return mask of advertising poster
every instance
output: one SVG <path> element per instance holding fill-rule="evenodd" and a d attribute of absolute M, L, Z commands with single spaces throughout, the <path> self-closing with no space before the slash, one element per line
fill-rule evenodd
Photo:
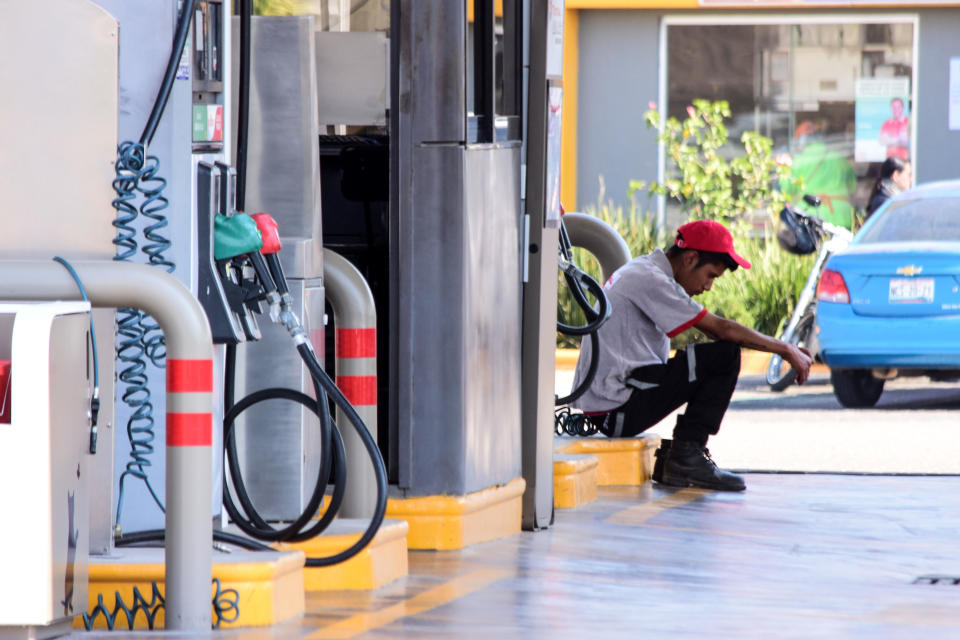
<path fill-rule="evenodd" d="M 910 93 L 908 77 L 894 77 L 890 78 L 861 78 L 856 81 L 855 128 L 855 160 L 859 162 L 883 162 L 886 158 L 894 155 L 905 159 L 909 158 L 909 121 Z"/>

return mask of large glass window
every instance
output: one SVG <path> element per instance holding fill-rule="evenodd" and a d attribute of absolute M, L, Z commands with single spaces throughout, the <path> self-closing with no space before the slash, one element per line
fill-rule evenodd
<path fill-rule="evenodd" d="M 744 130 L 755 130 L 771 138 L 778 153 L 789 154 L 796 172 L 804 175 L 807 192 L 820 194 L 831 208 L 863 211 L 882 162 L 890 155 L 910 159 L 913 79 L 914 23 L 910 18 L 862 23 L 826 23 L 815 18 L 806 22 L 773 24 L 694 24 L 687 21 L 667 22 L 667 114 L 683 120 L 686 107 L 693 99 L 728 100 L 733 114 L 729 127 L 730 139 L 736 141 Z"/>

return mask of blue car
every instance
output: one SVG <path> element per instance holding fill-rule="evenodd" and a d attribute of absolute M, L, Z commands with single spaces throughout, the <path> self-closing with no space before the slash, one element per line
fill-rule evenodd
<path fill-rule="evenodd" d="M 835 396 L 845 407 L 869 407 L 875 405 L 882 393 L 885 380 L 904 375 L 923 375 L 935 379 L 960 378 L 960 180 L 930 183 L 897 194 L 873 214 L 856 235 L 848 248 L 828 258 L 817 287 L 816 329 L 815 338 L 819 358 L 829 366 Z"/>

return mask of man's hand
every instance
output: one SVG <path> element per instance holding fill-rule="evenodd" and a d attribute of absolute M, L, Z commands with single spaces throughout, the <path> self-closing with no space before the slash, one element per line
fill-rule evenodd
<path fill-rule="evenodd" d="M 790 343 L 767 336 L 734 321 L 707 312 L 694 326 L 709 336 L 719 340 L 725 340 L 736 343 L 742 346 L 766 352 L 779 354 L 797 373 L 796 382 L 801 385 L 808 379 L 813 357 L 808 349 L 798 347 Z"/>
<path fill-rule="evenodd" d="M 786 348 L 785 352 L 782 354 L 782 358 L 788 362 L 796 372 L 796 382 L 801 385 L 805 383 L 808 378 L 813 361 L 813 357 L 808 349 L 796 346 L 789 343 L 783 343 Z"/>

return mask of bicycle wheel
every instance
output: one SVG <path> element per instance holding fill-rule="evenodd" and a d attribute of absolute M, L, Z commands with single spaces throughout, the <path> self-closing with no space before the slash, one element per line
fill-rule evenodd
<path fill-rule="evenodd" d="M 766 381 L 772 391 L 781 392 L 791 385 L 796 380 L 796 373 L 791 366 L 778 355 L 773 354 L 769 363 L 766 374 Z M 800 320 L 789 342 L 799 347 L 805 347 L 807 343 L 813 328 L 814 315 L 808 312 Z"/>

